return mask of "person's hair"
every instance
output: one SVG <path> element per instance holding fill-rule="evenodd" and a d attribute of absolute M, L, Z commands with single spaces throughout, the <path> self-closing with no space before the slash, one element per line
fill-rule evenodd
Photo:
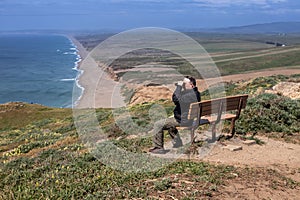
<path fill-rule="evenodd" d="M 184 78 L 188 78 L 194 86 L 196 86 L 196 82 L 195 78 L 194 78 L 191 76 L 187 76 Z"/>

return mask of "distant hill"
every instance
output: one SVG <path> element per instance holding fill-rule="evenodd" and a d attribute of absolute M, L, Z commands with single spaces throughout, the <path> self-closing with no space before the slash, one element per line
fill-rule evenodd
<path fill-rule="evenodd" d="M 253 24 L 242 26 L 237 26 L 218 28 L 207 28 L 189 27 L 191 28 L 185 27 L 176 27 L 170 28 L 176 30 L 183 32 L 191 32 L 214 33 L 221 33 L 244 34 L 283 34 L 300 33 L 300 21 L 298 22 L 277 22 L 269 23 Z M 73 31 L 67 30 L 38 30 L 32 29 L 34 30 L 26 30 L 4 31 L 0 31 L 0 34 L 15 33 L 52 33 L 73 34 L 77 35 L 84 34 L 92 34 L 90 35 L 99 34 L 113 34 L 121 32 L 126 30 L 116 29 L 82 30 L 76 30 L 78 31 L 72 30 Z"/>
<path fill-rule="evenodd" d="M 283 33 L 281 34 L 288 33 L 300 33 L 300 22 L 276 22 L 272 23 L 256 24 L 244 26 L 239 26 L 223 28 L 220 28 L 208 30 L 210 32 L 232 33 L 248 34 L 267 33 Z"/>

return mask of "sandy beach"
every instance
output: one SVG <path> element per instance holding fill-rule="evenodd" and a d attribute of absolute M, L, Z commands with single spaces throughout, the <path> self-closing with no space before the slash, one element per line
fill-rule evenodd
<path fill-rule="evenodd" d="M 91 57 L 89 53 L 82 45 L 77 39 L 69 35 L 69 37 L 76 46 L 79 54 L 81 56 L 82 60 L 78 65 L 79 70 L 82 70 L 82 73 L 78 81 L 79 85 L 84 88 L 83 93 L 78 103 L 75 107 L 78 108 L 111 108 L 120 107 L 126 105 L 120 92 L 120 84 L 117 82 L 111 79 L 109 75 L 102 69 L 98 65 L 95 60 Z"/>

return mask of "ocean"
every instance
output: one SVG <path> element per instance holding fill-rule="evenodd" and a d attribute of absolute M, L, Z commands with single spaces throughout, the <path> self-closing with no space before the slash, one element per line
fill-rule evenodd
<path fill-rule="evenodd" d="M 40 104 L 52 107 L 72 107 L 73 102 L 80 97 L 80 93 L 72 97 L 73 87 L 79 87 L 76 83 L 76 79 L 80 72 L 77 68 L 81 58 L 80 57 L 75 46 L 70 39 L 62 35 L 26 34 L 2 34 L 0 37 L 0 96 L 0 103 L 15 102 L 23 102 Z"/>

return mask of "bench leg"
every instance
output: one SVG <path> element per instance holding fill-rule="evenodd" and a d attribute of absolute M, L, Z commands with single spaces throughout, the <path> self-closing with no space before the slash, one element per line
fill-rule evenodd
<path fill-rule="evenodd" d="M 212 141 L 215 141 L 216 139 L 216 123 L 213 123 L 212 126 Z"/>
<path fill-rule="evenodd" d="M 194 142 L 194 137 L 195 129 L 193 127 L 191 130 L 191 144 L 195 143 Z"/>
<path fill-rule="evenodd" d="M 234 118 L 232 118 L 231 123 L 231 130 L 230 131 L 231 137 L 233 137 L 235 133 L 235 123 L 236 119 Z"/>

